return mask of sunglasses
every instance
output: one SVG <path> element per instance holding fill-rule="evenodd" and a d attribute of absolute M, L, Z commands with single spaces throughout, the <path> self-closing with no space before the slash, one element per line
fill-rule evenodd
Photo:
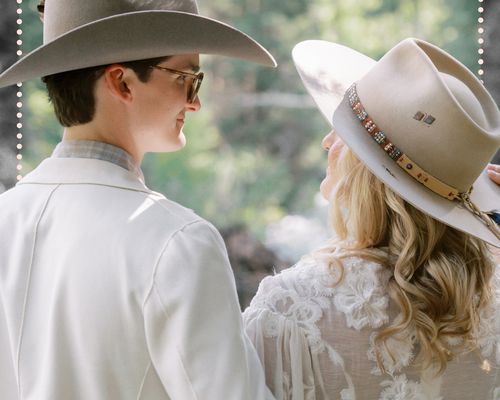
<path fill-rule="evenodd" d="M 187 77 L 191 80 L 191 84 L 188 89 L 187 98 L 188 103 L 192 104 L 195 100 L 202 83 L 204 75 L 204 72 L 193 73 L 189 73 L 168 68 L 155 65 L 150 67 L 161 70 L 177 75 L 182 76 L 186 80 Z"/>

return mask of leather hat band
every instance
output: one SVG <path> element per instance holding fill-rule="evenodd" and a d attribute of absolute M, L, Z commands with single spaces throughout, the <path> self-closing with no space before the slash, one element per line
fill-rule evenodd
<path fill-rule="evenodd" d="M 396 145 L 391 142 L 384 132 L 382 132 L 373 120 L 368 114 L 361 102 L 358 96 L 355 83 L 348 88 L 347 92 L 350 105 L 352 110 L 366 130 L 374 140 L 388 155 L 392 159 L 408 174 L 435 193 L 449 200 L 461 199 L 459 190 L 441 181 L 428 173 L 405 154 Z"/>

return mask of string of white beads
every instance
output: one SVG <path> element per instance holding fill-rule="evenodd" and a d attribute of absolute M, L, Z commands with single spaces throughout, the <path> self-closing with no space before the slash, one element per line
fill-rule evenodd
<path fill-rule="evenodd" d="M 479 68 L 477 73 L 481 82 L 484 83 L 483 81 L 484 71 L 483 67 L 484 61 L 484 21 L 484 11 L 483 0 L 478 0 L 478 15 L 479 13 L 478 20 L 478 51 L 479 56 L 478 61 Z"/>
<path fill-rule="evenodd" d="M 23 157 L 22 152 L 23 146 L 22 142 L 23 136 L 22 130 L 23 124 L 23 114 L 22 110 L 23 104 L 22 97 L 23 99 L 22 83 L 17 83 L 16 106 L 17 110 L 16 115 L 17 121 L 16 128 L 16 137 L 17 141 L 16 146 L 16 155 L 17 163 L 16 168 L 18 181 L 22 179 L 22 171 L 23 167 L 22 162 Z M 23 53 L 21 48 L 22 46 L 22 22 L 23 24 L 22 15 L 22 0 L 16 0 L 17 4 L 17 19 L 16 23 L 17 25 L 16 32 L 17 56 L 21 57 Z"/>

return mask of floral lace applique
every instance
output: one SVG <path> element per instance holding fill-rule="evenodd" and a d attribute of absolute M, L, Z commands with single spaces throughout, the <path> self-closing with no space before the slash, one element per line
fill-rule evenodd
<path fill-rule="evenodd" d="M 391 337 L 385 342 L 386 346 L 378 346 L 381 359 L 385 369 L 390 378 L 381 382 L 380 387 L 385 388 L 381 393 L 380 400 L 421 400 L 432 400 L 425 396 L 421 389 L 421 384 L 407 379 L 405 374 L 395 375 L 412 362 L 414 357 L 413 350 L 417 337 L 413 334 L 408 337 L 402 336 L 401 338 Z M 373 367 L 371 373 L 377 376 L 381 376 L 382 372 L 376 361 L 375 348 L 375 341 L 376 333 L 374 332 L 370 337 L 370 347 L 368 351 L 368 359 L 373 361 Z M 440 400 L 440 398 L 432 399 L 433 400 Z"/>
<path fill-rule="evenodd" d="M 355 395 L 353 390 L 349 388 L 350 389 L 344 389 L 340 392 L 341 398 L 339 399 L 344 400 L 355 400 Z"/>
<path fill-rule="evenodd" d="M 481 350 L 482 356 L 486 358 L 494 357 L 497 365 L 500 365 L 500 315 L 498 310 L 500 303 L 500 268 L 498 268 L 492 280 L 492 284 L 494 289 L 494 298 L 491 305 L 489 305 L 486 309 L 482 311 L 480 319 L 481 320 L 478 335 L 478 344 Z"/>
<path fill-rule="evenodd" d="M 312 259 L 306 258 L 294 267 L 286 270 L 282 271 L 280 275 L 286 287 L 292 287 L 295 292 L 301 297 L 305 298 L 320 297 L 330 297 L 334 295 L 335 291 L 335 286 L 340 279 L 340 275 L 338 271 L 330 268 L 326 265 L 318 263 Z"/>
<path fill-rule="evenodd" d="M 323 309 L 329 309 L 331 302 L 331 297 L 334 291 L 335 277 L 326 266 L 321 266 L 308 262 L 302 262 L 292 268 L 282 271 L 278 276 L 265 278 L 261 284 L 264 288 L 270 280 L 280 279 L 281 286 L 275 285 L 263 296 L 258 293 L 252 302 L 249 309 L 262 309 L 270 311 L 265 314 L 264 325 L 264 334 L 269 337 L 275 337 L 280 333 L 280 328 L 284 322 L 283 318 L 294 321 L 304 332 L 312 351 L 319 353 L 325 349 L 321 339 L 321 333 L 316 324 L 323 315 Z"/>
<path fill-rule="evenodd" d="M 321 343 L 321 334 L 316 324 L 323 317 L 323 310 L 331 307 L 332 300 L 339 311 L 345 315 L 347 326 L 358 330 L 368 326 L 376 328 L 381 326 L 388 321 L 387 309 L 389 300 L 388 294 L 383 293 L 391 274 L 378 264 L 372 263 L 356 258 L 350 258 L 343 260 L 345 270 L 343 281 L 337 286 L 341 273 L 324 265 L 319 265 L 311 260 L 301 262 L 294 267 L 283 271 L 277 276 L 264 278 L 260 287 L 266 287 L 269 282 L 276 279 L 280 279 L 280 285 L 273 284 L 264 296 L 258 293 L 252 302 L 250 308 L 259 308 L 272 311 L 266 315 L 265 332 L 267 336 L 276 336 L 279 332 L 280 316 L 291 319 L 304 330 L 311 348 L 319 352 L 325 350 Z"/>
<path fill-rule="evenodd" d="M 419 384 L 410 380 L 408 380 L 405 374 L 395 376 L 393 380 L 386 380 L 381 383 L 381 386 L 385 388 L 380 395 L 379 400 L 429 400 L 425 395 Z M 442 398 L 432 399 L 433 400 L 439 400 Z"/>
<path fill-rule="evenodd" d="M 495 314 L 499 313 L 493 309 L 485 310 L 481 315 L 481 321 L 478 333 L 478 344 L 481 350 L 482 356 L 486 358 L 494 357 L 497 364 L 500 365 L 500 318 Z"/>
<path fill-rule="evenodd" d="M 387 373 L 392 376 L 396 373 L 401 371 L 405 367 L 409 366 L 414 358 L 413 350 L 416 339 L 416 334 L 409 335 L 411 336 L 401 335 L 399 338 L 394 336 L 387 339 L 384 346 L 379 346 L 378 348 L 381 360 Z M 383 374 L 377 363 L 375 348 L 375 340 L 376 334 L 375 332 L 370 335 L 370 347 L 367 354 L 369 360 L 373 361 L 374 365 L 370 373 L 379 376 Z"/>
<path fill-rule="evenodd" d="M 377 328 L 388 322 L 387 308 L 389 301 L 389 296 L 384 292 L 391 274 L 385 268 L 378 264 L 370 263 L 354 258 L 344 260 L 346 271 L 344 281 L 339 287 L 334 299 L 335 307 L 345 315 L 347 326 L 359 330 L 367 326 Z"/>

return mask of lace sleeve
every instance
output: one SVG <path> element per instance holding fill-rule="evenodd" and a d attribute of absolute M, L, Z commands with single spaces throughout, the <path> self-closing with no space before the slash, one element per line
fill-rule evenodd
<path fill-rule="evenodd" d="M 266 373 L 266 383 L 278 399 L 306 400 L 320 398 L 335 398 L 343 400 L 355 399 L 355 389 L 346 361 L 352 366 L 353 360 L 349 358 L 353 347 L 366 354 L 368 348 L 361 350 L 361 344 L 367 343 L 370 330 L 357 334 L 355 342 L 351 341 L 352 327 L 356 333 L 367 327 L 375 328 L 381 326 L 387 319 L 387 298 L 379 287 L 376 266 L 367 267 L 358 260 L 344 260 L 345 270 L 330 269 L 328 265 L 318 264 L 305 260 L 273 277 L 268 277 L 263 280 L 255 297 L 243 316 L 247 333 L 255 346 Z M 371 364 L 365 355 L 364 369 L 369 373 Z M 336 284 L 344 273 L 341 286 Z M 356 357 L 355 363 L 362 359 Z"/>
<path fill-rule="evenodd" d="M 315 388 L 312 356 L 310 352 L 305 331 L 293 319 L 286 316 L 283 307 L 287 305 L 286 295 L 283 290 L 272 281 L 274 277 L 265 279 L 261 284 L 258 293 L 243 315 L 246 332 L 255 346 L 260 359 L 264 366 L 267 385 L 276 397 L 277 400 L 294 399 L 315 399 Z"/>

